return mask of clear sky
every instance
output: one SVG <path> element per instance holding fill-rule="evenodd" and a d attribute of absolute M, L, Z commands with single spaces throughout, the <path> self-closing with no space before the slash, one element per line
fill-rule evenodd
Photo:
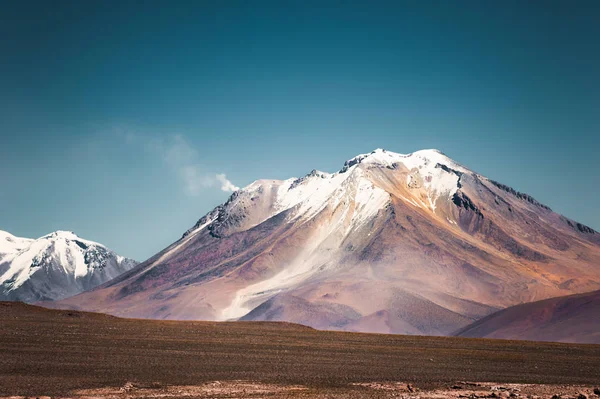
<path fill-rule="evenodd" d="M 60 229 L 103 243 L 121 254 L 143 260 L 171 243 L 208 211 L 228 198 L 227 190 L 262 178 L 284 178 L 303 175 L 314 168 L 334 172 L 350 157 L 379 147 L 402 153 L 434 147 L 474 170 L 527 193 L 565 215 L 600 230 L 600 3 L 596 1 L 391 1 L 254 1 L 232 2 L 6 1 L 0 12 L 0 229 L 31 238 Z"/>

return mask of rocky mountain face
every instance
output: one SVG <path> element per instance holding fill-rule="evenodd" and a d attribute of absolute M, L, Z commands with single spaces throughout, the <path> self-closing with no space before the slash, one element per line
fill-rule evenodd
<path fill-rule="evenodd" d="M 286 320 L 324 329 L 439 335 L 447 335 L 499 309 L 525 302 L 600 289 L 600 233 L 557 214 L 527 195 L 471 171 L 436 150 L 425 150 L 406 155 L 380 150 L 349 159 L 337 173 L 314 171 L 303 177 L 284 180 L 259 180 L 234 193 L 227 202 L 205 215 L 175 243 L 142 264 L 96 290 L 59 302 L 56 306 L 98 311 L 123 316 L 166 319 L 247 320 Z"/>
<path fill-rule="evenodd" d="M 100 244 L 82 239 L 70 232 L 58 231 L 42 237 L 37 240 L 17 237 L 0 230 L 0 300 L 8 300 L 30 302 L 44 301 L 62 299 L 91 289 L 119 275 L 135 266 L 137 262 L 117 255 Z"/>
<path fill-rule="evenodd" d="M 514 340 L 528 340 L 600 344 L 600 291 L 566 296 L 517 305 L 497 312 L 470 325 L 459 331 L 454 335 L 465 337 L 509 339 Z"/>

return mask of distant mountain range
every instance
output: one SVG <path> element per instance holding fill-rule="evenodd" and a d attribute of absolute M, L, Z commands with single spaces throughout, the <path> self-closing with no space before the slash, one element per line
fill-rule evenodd
<path fill-rule="evenodd" d="M 448 335 L 503 308 L 543 299 L 600 290 L 600 233 L 560 215 L 531 197 L 470 170 L 436 150 L 425 150 L 405 155 L 380 149 L 349 159 L 337 173 L 314 171 L 302 177 L 285 180 L 259 180 L 236 192 L 224 203 L 204 216 L 176 242 L 153 257 L 94 290 L 48 305 L 80 309 L 131 317 L 167 319 L 242 320 L 285 320 L 323 329 L 413 334 Z"/>
<path fill-rule="evenodd" d="M 62 299 L 93 288 L 119 275 L 135 266 L 137 262 L 117 255 L 100 244 L 80 238 L 71 232 L 58 231 L 36 239 L 21 238 L 0 230 L 0 300 L 32 302 Z"/>

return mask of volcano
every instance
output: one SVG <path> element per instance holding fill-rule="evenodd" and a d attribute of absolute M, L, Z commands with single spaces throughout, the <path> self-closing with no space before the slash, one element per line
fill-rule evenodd
<path fill-rule="evenodd" d="M 379 149 L 350 159 L 335 174 L 314 170 L 304 177 L 285 180 L 259 180 L 239 190 L 224 203 L 205 215 L 175 243 L 136 267 L 96 289 L 50 305 L 141 318 L 216 320 L 273 320 L 295 322 L 321 329 L 411 334 L 448 335 L 500 309 L 526 302 L 600 289 L 600 234 L 590 228 L 560 215 L 529 196 L 468 169 L 437 150 L 424 150 L 405 155 Z"/>

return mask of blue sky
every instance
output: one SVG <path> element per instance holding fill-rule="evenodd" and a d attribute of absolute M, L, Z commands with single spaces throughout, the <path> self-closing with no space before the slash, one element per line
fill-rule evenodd
<path fill-rule="evenodd" d="M 476 171 L 530 194 L 565 215 L 600 230 L 600 133 L 600 7 L 597 2 L 504 1 L 418 2 L 293 1 L 219 2 L 14 2 L 3 3 L 0 29 L 0 228 L 20 236 L 37 237 L 57 229 L 72 230 L 80 236 L 103 243 L 122 254 L 143 260 L 168 245 L 229 194 L 221 189 L 228 179 L 234 186 L 244 186 L 259 178 L 285 178 L 307 174 L 311 169 L 337 171 L 346 159 L 379 147 L 402 153 L 434 147 Z"/>

